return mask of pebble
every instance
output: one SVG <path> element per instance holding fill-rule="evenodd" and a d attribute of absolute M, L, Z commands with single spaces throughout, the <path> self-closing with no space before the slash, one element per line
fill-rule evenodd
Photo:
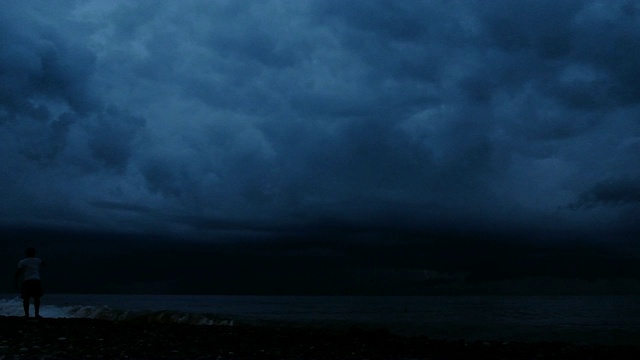
<path fill-rule="evenodd" d="M 59 337 L 58 340 L 63 341 L 68 339 L 64 337 Z"/>

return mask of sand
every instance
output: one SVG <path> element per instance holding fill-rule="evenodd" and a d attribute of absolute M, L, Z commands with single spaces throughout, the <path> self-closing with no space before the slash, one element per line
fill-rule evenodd
<path fill-rule="evenodd" d="M 640 359 L 640 347 L 629 346 L 575 345 L 563 343 L 518 343 L 498 341 L 478 341 L 474 342 L 431 339 L 426 337 L 402 337 L 384 330 L 340 329 L 323 329 L 308 327 L 280 326 L 218 326 L 186 325 L 129 321 L 116 322 L 87 319 L 27 319 L 16 317 L 0 317 L 0 360 L 9 359 L 433 359 L 607 359 Z"/>

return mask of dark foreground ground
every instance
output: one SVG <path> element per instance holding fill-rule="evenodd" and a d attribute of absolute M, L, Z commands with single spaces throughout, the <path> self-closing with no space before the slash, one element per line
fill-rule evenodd
<path fill-rule="evenodd" d="M 400 337 L 383 330 L 332 330 L 312 328 L 259 326 L 197 326 L 129 321 L 119 322 L 85 319 L 53 319 L 31 320 L 14 317 L 0 317 L 0 360 L 9 359 L 434 359 L 608 359 L 640 359 L 640 347 L 581 346 L 559 343 L 528 343 L 444 341 L 422 337 Z"/>

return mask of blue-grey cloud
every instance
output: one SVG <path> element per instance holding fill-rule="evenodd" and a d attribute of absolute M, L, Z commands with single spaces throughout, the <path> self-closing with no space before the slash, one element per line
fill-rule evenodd
<path fill-rule="evenodd" d="M 131 4 L 121 2 L 65 3 L 56 8 L 38 0 L 3 5 L 0 50 L 0 165 L 4 174 L 0 193 L 18 206 L 0 205 L 0 220 L 5 224 L 38 223 L 140 232 L 155 231 L 210 237 L 220 231 L 287 233 L 324 227 L 349 232 L 376 229 L 380 232 L 429 232 L 461 228 L 470 230 L 528 229 L 532 234 L 601 228 L 627 238 L 629 228 L 616 219 L 629 215 L 613 203 L 633 204 L 633 186 L 603 187 L 611 179 L 637 179 L 640 91 L 638 5 L 627 1 L 510 2 L 372 1 L 230 2 L 142 2 Z"/>

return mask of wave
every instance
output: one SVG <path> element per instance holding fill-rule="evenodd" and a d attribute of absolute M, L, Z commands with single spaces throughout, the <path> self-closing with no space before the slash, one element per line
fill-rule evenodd
<path fill-rule="evenodd" d="M 166 323 L 200 325 L 230 326 L 234 326 L 234 321 L 230 319 L 226 319 L 214 314 L 205 314 L 171 310 L 147 311 L 129 311 L 103 306 L 71 305 L 59 306 L 46 304 L 41 306 L 40 315 L 46 318 L 84 318 L 114 321 L 134 321 L 158 323 Z M 23 316 L 22 299 L 16 297 L 11 299 L 0 299 L 0 316 Z"/>

